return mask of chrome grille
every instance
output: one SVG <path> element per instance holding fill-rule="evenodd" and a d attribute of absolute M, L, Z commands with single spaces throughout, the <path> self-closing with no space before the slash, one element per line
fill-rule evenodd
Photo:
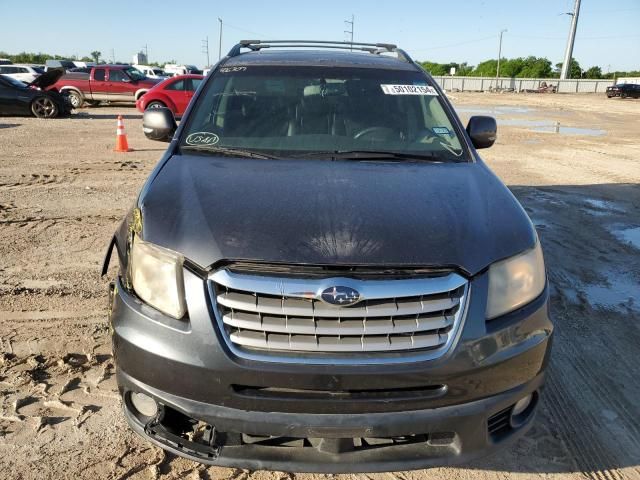
<path fill-rule="evenodd" d="M 243 273 L 221 269 L 210 276 L 210 289 L 215 301 L 216 313 L 226 339 L 231 346 L 247 351 L 264 355 L 285 353 L 320 354 L 345 354 L 383 352 L 418 351 L 429 352 L 429 358 L 435 358 L 443 354 L 451 345 L 458 331 L 467 298 L 468 284 L 464 278 L 454 273 L 437 276 L 427 276 L 398 279 L 358 279 L 338 277 L 322 278 L 304 278 Z M 353 288 L 360 293 L 360 301 L 354 305 L 341 307 L 329 304 L 320 299 L 321 291 L 337 285 Z"/>

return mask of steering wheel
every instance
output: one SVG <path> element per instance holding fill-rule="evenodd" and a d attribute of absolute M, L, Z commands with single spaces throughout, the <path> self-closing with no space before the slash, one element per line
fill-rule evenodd
<path fill-rule="evenodd" d="M 354 139 L 361 139 L 369 137 L 373 137 L 372 140 L 379 139 L 379 137 L 385 138 L 398 134 L 394 129 L 388 127 L 376 126 L 371 126 L 373 127 L 368 127 L 360 131 L 353 136 Z"/>

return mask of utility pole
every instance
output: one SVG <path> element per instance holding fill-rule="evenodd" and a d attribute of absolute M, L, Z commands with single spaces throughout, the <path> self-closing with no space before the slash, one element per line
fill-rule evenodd
<path fill-rule="evenodd" d="M 223 22 L 221 18 L 219 17 L 218 16 L 219 24 L 219 61 L 221 60 L 222 40 L 222 36 Z"/>
<path fill-rule="evenodd" d="M 500 31 L 499 38 L 499 46 L 497 63 L 496 82 L 496 90 L 498 87 L 500 68 L 501 57 L 502 41 L 503 33 L 507 32 L 509 30 L 505 29 L 504 29 Z"/>
<path fill-rule="evenodd" d="M 113 48 L 111 50 L 111 54 L 112 64 L 115 64 L 115 52 Z"/>
<path fill-rule="evenodd" d="M 351 50 L 353 50 L 354 30 L 354 16 L 352 13 L 351 20 L 345 20 L 344 23 L 350 25 L 350 29 L 345 31 L 343 32 L 349 35 L 350 35 Z"/>
<path fill-rule="evenodd" d="M 569 78 L 571 73 L 571 62 L 576 32 L 581 0 L 575 0 L 574 11 L 571 13 L 566 13 L 572 16 L 572 20 L 571 25 L 570 32 L 566 48 L 564 60 L 562 67 L 560 78 L 562 80 Z"/>
<path fill-rule="evenodd" d="M 210 67 L 209 47 L 208 37 L 207 35 L 206 39 L 202 40 L 202 53 L 206 54 L 207 62 L 206 67 Z"/>

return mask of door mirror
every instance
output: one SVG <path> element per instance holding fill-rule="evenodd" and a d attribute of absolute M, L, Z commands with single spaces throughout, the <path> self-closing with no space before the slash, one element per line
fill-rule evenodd
<path fill-rule="evenodd" d="M 177 128 L 177 125 L 173 113 L 167 108 L 153 108 L 145 111 L 143 117 L 143 132 L 147 138 L 157 141 L 170 142 Z"/>
<path fill-rule="evenodd" d="M 468 134 L 472 142 L 476 149 L 479 149 L 491 147 L 495 142 L 497 135 L 497 125 L 496 121 L 493 117 L 485 116 L 472 116 L 470 119 L 466 128 Z"/>

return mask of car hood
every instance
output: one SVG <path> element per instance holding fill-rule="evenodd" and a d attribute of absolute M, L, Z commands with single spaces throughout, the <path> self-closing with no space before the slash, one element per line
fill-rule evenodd
<path fill-rule="evenodd" d="M 43 90 L 55 84 L 65 73 L 64 69 L 60 68 L 54 68 L 48 70 L 44 73 L 35 78 L 35 79 L 27 85 L 37 87 Z"/>
<path fill-rule="evenodd" d="M 143 221 L 143 236 L 146 240 L 181 253 L 204 268 L 222 260 L 239 260 L 294 264 L 329 265 L 412 266 L 458 268 L 473 275 L 493 262 L 521 252 L 535 245 L 535 231 L 525 212 L 509 191 L 483 163 L 419 163 L 307 160 L 268 160 L 192 155 L 176 155 L 167 161 L 143 192 L 139 200 Z"/>

